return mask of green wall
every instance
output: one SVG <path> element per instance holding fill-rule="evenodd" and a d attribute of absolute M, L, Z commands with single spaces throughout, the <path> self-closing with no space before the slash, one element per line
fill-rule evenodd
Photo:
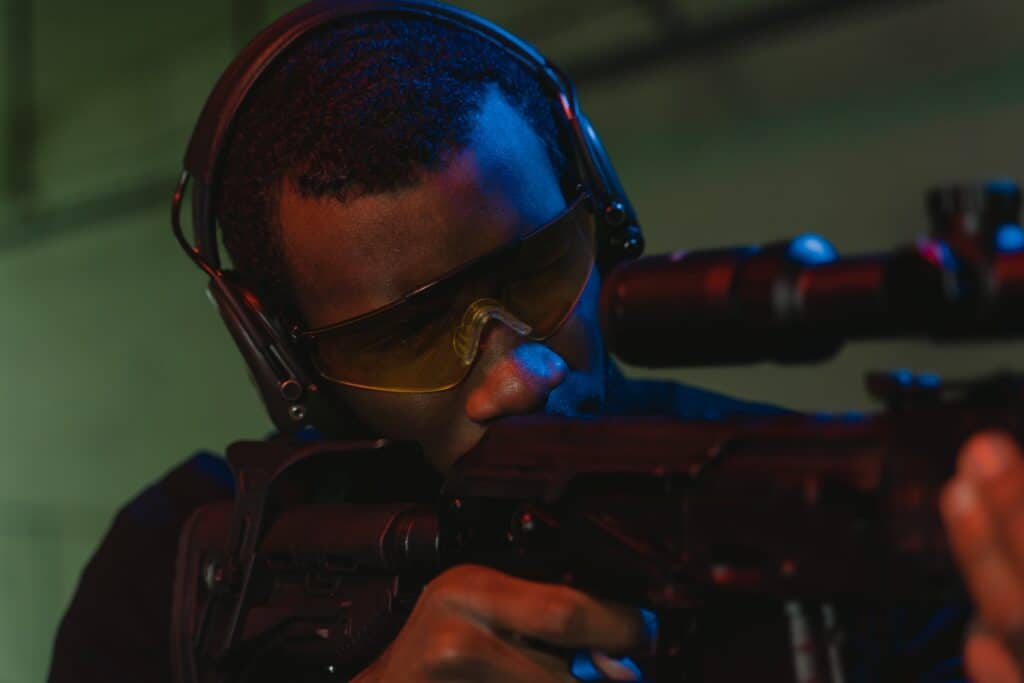
<path fill-rule="evenodd" d="M 219 449 L 235 438 L 261 436 L 269 427 L 227 337 L 203 295 L 203 280 L 171 241 L 166 209 L 188 134 L 202 100 L 245 32 L 288 3 L 267 3 L 259 13 L 228 2 L 169 4 L 114 2 L 102 7 L 52 0 L 33 4 L 38 193 L 30 198 L 0 194 L 0 313 L 5 374 L 0 396 L 6 447 L 0 469 L 0 683 L 42 680 L 54 630 L 83 565 L 118 507 L 148 483 L 200 446 Z M 1023 176 L 1021 122 L 1024 118 L 1024 2 L 950 0 L 850 17 L 846 22 L 774 38 L 582 89 L 584 105 L 603 134 L 645 223 L 650 251 L 761 241 L 815 229 L 847 252 L 893 246 L 925 230 L 921 193 L 931 183 L 993 175 Z M 867 368 L 907 366 L 961 376 L 1003 366 L 1020 366 L 1017 349 L 1007 345 L 946 350 L 920 343 L 853 346 L 830 364 L 792 369 L 761 367 L 691 370 L 670 375 L 726 391 L 807 409 L 868 406 L 859 378 Z M 538 43 L 553 55 L 573 60 L 618 30 L 636 36 L 652 29 L 632 5 L 579 29 L 537 33 Z M 541 1 L 512 6 L 495 1 L 464 4 L 526 31 L 525 16 L 545 9 Z"/>
<path fill-rule="evenodd" d="M 826 236 L 845 254 L 876 250 L 908 242 L 927 230 L 923 192 L 933 184 L 996 176 L 1024 177 L 1024 50 L 1021 45 L 1024 3 L 937 2 L 878 16 L 688 64 L 663 69 L 632 82 L 599 90 L 588 101 L 645 223 L 650 252 L 766 241 L 814 230 Z M 775 365 L 654 372 L 733 393 L 807 409 L 865 408 L 872 405 L 862 387 L 864 370 L 908 367 L 962 377 L 1021 364 L 1016 347 L 1004 343 L 941 348 L 924 342 L 872 342 L 848 347 L 829 364 L 783 368 Z"/>

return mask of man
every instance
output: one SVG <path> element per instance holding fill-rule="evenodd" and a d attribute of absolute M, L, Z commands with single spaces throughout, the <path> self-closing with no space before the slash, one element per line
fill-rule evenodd
<path fill-rule="evenodd" d="M 369 313 L 558 219 L 576 199 L 578 180 L 569 166 L 552 99 L 541 91 L 534 75 L 489 42 L 467 32 L 423 19 L 362 21 L 313 34 L 268 73 L 241 111 L 227 157 L 217 205 L 226 243 L 239 276 L 275 314 L 313 330 Z M 599 274 L 587 264 L 546 339 L 536 342 L 513 330 L 514 321 L 494 319 L 479 329 L 475 362 L 444 391 L 397 392 L 324 382 L 346 405 L 345 419 L 364 430 L 421 443 L 426 458 L 441 472 L 475 444 L 497 417 L 540 411 L 560 414 L 667 411 L 692 417 L 758 407 L 667 383 L 627 383 L 608 359 L 596 320 Z M 618 652 L 643 644 L 643 621 L 635 610 L 604 604 L 567 588 L 532 584 L 479 568 L 461 568 L 438 577 L 427 589 L 400 636 L 367 675 L 385 681 L 446 680 L 567 680 L 570 673 L 566 661 L 524 644 L 523 635 L 559 646 Z M 58 636 L 51 680 L 159 680 L 167 678 L 167 605 L 176 531 L 190 510 L 205 500 L 230 495 L 222 476 L 198 476 L 216 469 L 219 461 L 206 456 L 183 467 L 123 511 L 87 571 Z M 333 355 L 337 333 L 316 335 L 314 360 L 325 377 L 358 372 Z M 412 347 L 430 322 L 417 320 L 411 331 L 403 320 L 383 331 Z M 529 268 L 559 268 L 561 253 L 540 253 Z M 630 673 L 598 654 L 595 659 L 613 675 Z M 109 618 L 120 605 L 129 621 Z M 584 257 L 591 258 L 592 244 L 584 243 Z"/>
<path fill-rule="evenodd" d="M 419 442 L 428 461 L 441 473 L 479 441 L 495 418 L 538 411 L 564 415 L 661 413 L 689 417 L 771 410 L 668 383 L 626 381 L 608 357 L 596 320 L 599 273 L 588 267 L 577 280 L 573 297 L 535 334 L 509 312 L 473 301 L 457 310 L 392 306 L 406 294 L 432 283 L 487 288 L 491 258 L 510 268 L 501 249 L 527 236 L 565 234 L 540 254 L 534 267 L 563 273 L 564 259 L 578 256 L 588 220 L 549 100 L 526 70 L 485 40 L 461 30 L 420 19 L 368 19 L 318 31 L 276 62 L 247 100 L 233 133 L 216 204 L 227 246 L 239 276 L 273 314 L 306 330 L 312 361 L 345 408 L 342 417 L 353 430 Z M 648 635 L 638 611 L 591 598 L 569 588 L 527 582 L 471 565 L 450 570 L 428 585 L 398 637 L 358 681 L 572 681 L 568 662 L 551 651 L 578 648 L 590 651 L 594 665 L 608 678 L 631 681 L 637 674 L 612 656 L 643 646 Z M 50 681 L 167 680 L 169 590 L 177 532 L 190 511 L 202 503 L 231 495 L 230 480 L 220 460 L 203 455 L 185 464 L 124 509 L 85 573 L 58 635 Z M 402 375 L 421 369 L 433 382 L 411 391 L 386 378 L 391 368 L 352 361 L 353 338 L 361 348 L 403 348 L 414 361 Z M 434 326 L 470 310 L 478 324 L 467 326 L 465 371 L 449 373 L 434 353 Z M 530 282 L 532 272 L 516 272 L 517 282 Z"/>

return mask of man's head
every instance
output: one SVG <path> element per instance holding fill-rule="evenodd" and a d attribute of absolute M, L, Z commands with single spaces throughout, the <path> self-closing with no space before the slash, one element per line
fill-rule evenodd
<path fill-rule="evenodd" d="M 565 209 L 568 188 L 573 187 L 552 102 L 526 67 L 486 40 L 463 30 L 419 19 L 375 19 L 321 30 L 303 41 L 271 69 L 242 110 L 228 151 L 225 173 L 218 193 L 218 214 L 235 267 L 273 313 L 308 328 L 334 323 L 377 309 L 462 264 L 535 230 Z M 491 322 L 484 331 L 482 348 L 467 377 L 452 390 L 402 394 L 333 386 L 362 422 L 384 435 L 421 441 L 434 464 L 443 469 L 480 439 L 490 419 L 542 409 L 565 413 L 588 410 L 603 401 L 604 351 L 595 319 L 597 281 L 595 273 L 566 323 L 543 344 L 525 340 L 502 323 Z"/>

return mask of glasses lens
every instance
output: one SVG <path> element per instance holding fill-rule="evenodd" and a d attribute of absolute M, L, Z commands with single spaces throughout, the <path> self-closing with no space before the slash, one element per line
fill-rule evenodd
<path fill-rule="evenodd" d="M 571 311 L 583 289 L 593 263 L 593 222 L 586 200 L 580 199 L 566 213 L 515 245 L 479 259 L 462 270 L 389 307 L 352 321 L 305 334 L 312 339 L 313 360 L 319 372 L 329 381 L 359 387 L 402 392 L 440 391 L 456 385 L 468 372 L 473 359 L 459 354 L 460 331 L 467 309 L 482 299 L 493 299 L 532 328 L 530 338 L 543 339 L 554 333 Z"/>
<path fill-rule="evenodd" d="M 595 240 L 593 218 L 587 206 L 581 202 L 558 224 L 537 232 L 522 242 L 516 258 L 503 279 L 503 286 L 500 298 L 509 311 L 532 327 L 531 339 L 544 339 L 556 332 L 572 310 L 581 295 L 594 263 L 593 251 Z"/>
<path fill-rule="evenodd" d="M 314 345 L 314 360 L 320 373 L 331 381 L 359 387 L 411 392 L 436 391 L 453 386 L 460 381 L 468 369 L 453 349 L 452 337 L 462 314 L 477 293 L 484 295 L 488 289 L 483 281 L 463 282 L 459 279 L 439 282 L 429 289 L 393 307 L 353 322 L 316 338 Z"/>

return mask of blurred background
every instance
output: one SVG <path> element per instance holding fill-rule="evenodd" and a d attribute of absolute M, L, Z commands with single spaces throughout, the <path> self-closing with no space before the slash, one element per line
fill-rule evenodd
<path fill-rule="evenodd" d="M 264 435 L 270 427 L 213 309 L 204 301 L 204 280 L 171 240 L 167 209 L 191 127 L 209 90 L 230 59 L 260 27 L 298 2 L 277 0 L 181 0 L 171 3 L 0 0 L 0 317 L 4 382 L 0 393 L 4 448 L 0 464 L 0 682 L 43 681 L 55 629 L 84 565 L 119 505 L 199 447 L 221 450 L 230 440 Z M 1017 0 L 516 0 L 458 2 L 532 41 L 576 77 L 585 109 L 600 130 L 644 223 L 650 252 L 769 240 L 817 230 L 845 253 L 893 246 L 927 230 L 922 193 L 933 183 L 994 176 L 1024 177 L 1024 4 Z M 1022 365 L 1024 350 L 1003 344 L 948 348 L 908 342 L 857 344 L 827 364 L 795 368 L 757 366 L 658 373 L 734 394 L 806 409 L 870 408 L 861 377 L 866 369 L 904 367 L 959 376 Z"/>

